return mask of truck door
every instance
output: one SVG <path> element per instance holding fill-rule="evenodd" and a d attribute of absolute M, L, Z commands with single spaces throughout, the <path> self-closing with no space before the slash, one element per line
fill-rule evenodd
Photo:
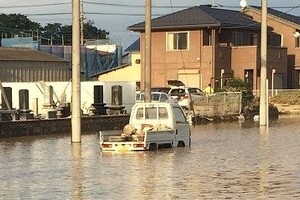
<path fill-rule="evenodd" d="M 190 126 L 183 111 L 181 107 L 173 107 L 173 110 L 175 119 L 175 127 L 177 132 L 175 138 L 176 142 L 175 143 L 176 146 L 190 146 Z"/>

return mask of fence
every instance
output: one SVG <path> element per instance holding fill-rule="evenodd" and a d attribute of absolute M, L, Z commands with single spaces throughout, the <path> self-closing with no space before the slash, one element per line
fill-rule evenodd
<path fill-rule="evenodd" d="M 194 110 L 193 111 L 195 116 L 200 117 L 220 117 L 224 116 L 237 115 L 241 113 L 242 97 L 242 96 L 240 92 L 222 92 L 204 96 L 193 96 L 192 98 L 194 103 L 193 106 Z"/>

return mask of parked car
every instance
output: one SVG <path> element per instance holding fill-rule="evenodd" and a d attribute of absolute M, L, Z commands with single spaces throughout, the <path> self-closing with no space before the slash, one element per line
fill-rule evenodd
<path fill-rule="evenodd" d="M 167 102 L 171 103 L 174 102 L 178 102 L 174 99 L 168 94 L 164 92 L 151 92 L 151 98 L 152 102 Z M 139 92 L 141 93 L 136 94 L 136 102 L 144 102 L 144 92 Z"/>
<path fill-rule="evenodd" d="M 172 98 L 177 99 L 179 105 L 183 107 L 185 109 L 190 109 L 191 101 L 198 96 L 204 96 L 205 94 L 201 89 L 194 87 L 189 87 L 179 86 L 177 87 L 172 87 L 168 93 L 170 94 Z"/>
<path fill-rule="evenodd" d="M 152 87 L 151 90 L 151 92 L 164 92 L 168 94 L 169 90 L 170 92 L 171 87 Z"/>
<path fill-rule="evenodd" d="M 184 83 L 179 80 L 168 80 L 168 84 L 171 88 L 168 93 L 169 94 L 175 99 L 177 100 L 179 105 L 184 109 L 190 109 L 191 103 L 194 98 L 205 95 L 205 93 L 200 89 L 196 87 L 186 87 Z"/>

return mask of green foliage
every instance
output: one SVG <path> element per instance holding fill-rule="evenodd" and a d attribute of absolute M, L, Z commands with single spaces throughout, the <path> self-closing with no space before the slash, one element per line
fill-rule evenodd
<path fill-rule="evenodd" d="M 42 29 L 41 25 L 38 23 L 30 21 L 27 17 L 27 16 L 19 14 L 0 14 L 0 29 L 1 33 L 6 34 L 14 35 L 30 33 L 34 30 Z"/>
<path fill-rule="evenodd" d="M 231 78 L 227 80 L 223 89 L 224 91 L 233 92 L 241 92 L 242 94 L 242 106 L 243 108 L 250 105 L 253 105 L 254 97 L 254 96 L 250 87 L 249 84 L 241 79 L 237 78 Z"/>
<path fill-rule="evenodd" d="M 0 27 L 1 37 L 7 37 L 9 38 L 15 35 L 19 35 L 19 36 L 39 38 L 42 44 L 50 44 L 52 39 L 52 44 L 56 44 L 60 45 L 63 43 L 66 45 L 70 45 L 72 40 L 72 25 L 63 25 L 60 23 L 55 23 L 51 24 L 49 23 L 43 27 L 37 22 L 33 22 L 27 18 L 27 16 L 20 14 L 0 14 Z M 110 33 L 106 31 L 95 27 L 93 21 L 84 22 L 84 27 L 83 31 L 85 39 L 107 39 L 109 34 Z"/>

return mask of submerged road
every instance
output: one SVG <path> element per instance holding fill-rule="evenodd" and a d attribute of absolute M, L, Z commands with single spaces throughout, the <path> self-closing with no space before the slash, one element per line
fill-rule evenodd
<path fill-rule="evenodd" d="M 271 122 L 268 130 L 261 129 L 256 123 L 252 122 L 241 123 L 237 122 L 199 125 L 192 129 L 192 146 L 188 148 L 181 148 L 161 150 L 154 152 L 141 152 L 117 154 L 113 153 L 101 153 L 99 146 L 99 134 L 86 134 L 82 136 L 82 143 L 72 145 L 70 135 L 66 134 L 58 134 L 47 136 L 31 136 L 0 139 L 0 189 L 0 199 L 270 199 L 300 199 L 300 118 L 289 117 L 285 116 L 276 121 Z"/>

